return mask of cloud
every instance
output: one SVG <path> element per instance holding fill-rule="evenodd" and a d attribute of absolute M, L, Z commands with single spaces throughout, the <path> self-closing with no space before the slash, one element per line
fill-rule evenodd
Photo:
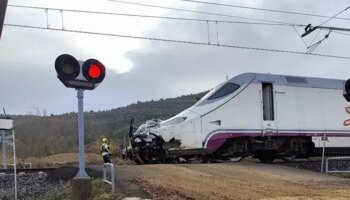
<path fill-rule="evenodd" d="M 346 78 L 343 73 L 348 74 L 349 70 L 346 66 L 348 61 L 344 60 L 311 56 L 298 55 L 216 47 L 212 47 L 184 44 L 177 44 L 154 42 L 149 42 L 145 48 L 132 51 L 127 54 L 134 65 L 134 70 L 138 70 L 142 73 L 149 72 L 159 82 L 161 82 L 160 87 L 167 87 L 171 84 L 177 85 L 188 85 L 182 91 L 186 90 L 191 91 L 198 90 L 197 83 L 207 79 L 207 84 L 200 83 L 199 85 L 207 86 L 212 82 L 218 81 L 223 79 L 226 73 L 232 76 L 249 71 L 267 73 L 275 73 L 310 76 L 341 78 Z M 221 44 L 288 50 L 305 52 L 306 48 L 295 32 L 292 27 L 274 27 L 251 25 L 241 25 L 223 24 L 219 23 L 219 39 Z M 174 38 L 185 38 L 188 40 L 195 41 L 207 42 L 207 33 L 202 26 L 206 27 L 206 23 L 199 24 L 192 26 L 188 24 L 175 22 L 171 23 L 161 21 L 156 29 L 147 33 L 147 36 L 160 37 L 164 35 Z M 346 49 L 347 43 L 342 36 L 332 34 L 330 38 L 322 43 L 315 51 L 315 53 L 340 55 L 347 56 Z M 341 3 L 324 5 L 317 5 L 310 3 L 302 3 L 294 8 L 304 9 L 310 13 L 321 13 L 331 10 L 336 13 L 345 8 L 345 4 Z M 246 17 L 256 17 L 257 13 L 259 17 L 267 19 L 292 22 L 296 21 L 294 15 L 284 15 L 285 18 L 275 19 L 271 13 L 252 12 Z M 232 13 L 235 15 L 243 15 L 247 11 L 240 9 L 231 9 L 235 12 L 228 12 L 229 9 L 225 9 L 211 6 L 201 6 L 197 9 L 219 13 Z M 266 1 L 260 6 L 275 9 L 287 10 L 295 0 L 277 4 L 266 3 L 270 1 Z M 306 24 L 312 21 L 315 22 L 314 18 L 302 18 L 298 16 L 298 23 Z M 212 25 L 209 27 L 215 29 L 210 36 L 211 42 L 216 43 L 216 27 Z M 316 41 L 323 38 L 326 33 L 322 31 Z M 311 42 L 315 35 L 315 34 L 305 39 Z M 325 20 L 317 19 L 318 22 Z M 345 26 L 344 21 L 341 25 Z M 303 31 L 303 27 L 299 31 Z"/>
<path fill-rule="evenodd" d="M 56 77 L 53 65 L 55 58 L 62 53 L 69 53 L 82 60 L 93 57 L 102 61 L 108 69 L 106 77 L 96 90 L 85 92 L 85 110 L 104 110 L 126 105 L 132 102 L 171 97 L 208 90 L 225 80 L 226 74 L 230 77 L 246 72 L 270 73 L 347 79 L 350 73 L 349 60 L 318 57 L 208 46 L 151 41 L 60 32 L 5 27 L 0 45 L 0 88 L 1 95 L 0 105 L 8 108 L 8 113 L 26 113 L 31 106 L 48 109 L 48 113 L 62 113 L 76 110 L 75 91 L 63 87 Z M 208 42 L 207 23 L 160 20 L 150 21 L 137 21 L 126 18 L 110 19 L 106 16 L 98 17 L 89 23 L 92 16 L 81 15 L 77 16 L 67 15 L 66 24 L 67 28 L 77 28 L 84 30 L 96 30 L 104 32 L 130 34 L 149 37 Z M 304 44 L 292 27 L 223 24 L 219 22 L 219 43 L 224 44 L 301 51 L 306 51 Z M 70 1 L 52 4 L 47 1 L 41 1 L 35 5 L 64 7 L 78 9 L 104 10 L 114 12 L 124 12 L 170 16 L 239 21 L 236 19 L 181 12 L 115 4 L 111 2 L 103 4 L 93 0 L 91 5 L 85 4 L 81 7 L 76 3 L 70 5 Z M 288 0 L 290 1 L 265 0 L 267 1 L 237 1 L 235 4 L 285 10 L 332 15 L 347 7 L 347 2 L 335 1 L 325 1 L 321 4 L 317 1 Z M 301 16 L 280 14 L 250 10 L 175 2 L 167 3 L 162 2 L 162 5 L 249 17 L 316 25 L 321 23 L 326 19 Z M 330 38 L 324 41 L 314 52 L 319 53 L 350 56 L 347 50 L 350 41 L 347 36 L 331 33 Z M 37 14 L 20 13 L 18 10 L 9 12 L 6 20 L 12 22 L 45 24 Z M 210 43 L 217 43 L 216 23 L 209 23 Z M 340 20 L 331 20 L 327 25 L 346 27 L 348 23 Z M 317 34 L 317 31 L 304 39 L 310 43 Z M 327 32 L 321 32 L 315 41 L 322 39 Z M 344 12 L 340 17 L 350 17 L 350 12 Z M 161 2 L 152 0 L 153 5 Z M 233 1 L 221 1 L 226 4 Z M 303 26 L 297 30 L 303 32 Z"/>

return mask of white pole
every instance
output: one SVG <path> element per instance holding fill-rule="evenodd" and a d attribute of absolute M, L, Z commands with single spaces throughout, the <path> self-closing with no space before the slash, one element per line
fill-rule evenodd
<path fill-rule="evenodd" d="M 1 131 L 2 147 L 2 156 L 3 160 L 2 161 L 3 169 L 7 169 L 7 164 L 8 166 L 7 159 L 6 147 L 5 138 L 5 131 L 3 130 Z"/>
<path fill-rule="evenodd" d="M 106 177 L 106 164 L 104 164 L 103 169 L 103 180 L 107 180 Z"/>
<path fill-rule="evenodd" d="M 112 189 L 112 193 L 115 193 L 115 173 L 114 164 L 112 163 L 110 163 L 111 167 L 111 175 Z"/>
<path fill-rule="evenodd" d="M 321 169 L 321 173 L 323 173 L 324 159 L 325 149 L 326 135 L 326 130 L 324 131 L 323 142 L 322 157 Z"/>
<path fill-rule="evenodd" d="M 15 141 L 15 134 L 14 130 L 12 130 L 13 140 L 13 149 L 14 165 L 14 175 L 15 191 L 15 200 L 17 200 L 17 182 L 16 167 L 16 156 Z"/>

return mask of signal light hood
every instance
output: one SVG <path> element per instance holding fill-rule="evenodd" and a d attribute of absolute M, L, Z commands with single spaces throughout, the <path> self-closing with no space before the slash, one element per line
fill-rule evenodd
<path fill-rule="evenodd" d="M 55 62 L 55 67 L 57 74 L 61 77 L 65 79 L 75 79 L 80 73 L 80 66 L 78 61 L 72 56 L 68 54 L 63 54 L 58 57 Z"/>

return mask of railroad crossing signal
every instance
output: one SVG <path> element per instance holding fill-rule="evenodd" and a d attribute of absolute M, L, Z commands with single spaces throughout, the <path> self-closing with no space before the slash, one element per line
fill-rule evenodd
<path fill-rule="evenodd" d="M 83 107 L 84 89 L 93 90 L 102 82 L 105 77 L 105 72 L 106 70 L 103 64 L 99 61 L 95 59 L 89 59 L 84 62 L 78 60 L 72 56 L 67 54 L 62 54 L 56 58 L 55 63 L 55 67 L 57 74 L 58 79 L 68 88 L 74 88 L 77 90 L 78 106 L 78 124 L 79 156 L 79 170 L 76 176 L 73 180 L 73 199 L 86 199 L 90 198 L 91 194 L 91 180 L 87 173 L 85 169 L 84 148 L 84 111 Z"/>
<path fill-rule="evenodd" d="M 99 61 L 95 59 L 89 59 L 84 62 L 79 61 L 71 55 L 67 54 L 62 54 L 56 58 L 55 64 L 55 68 L 58 75 L 58 79 L 67 87 L 71 88 L 92 90 L 96 88 L 103 80 L 105 76 L 105 66 Z"/>

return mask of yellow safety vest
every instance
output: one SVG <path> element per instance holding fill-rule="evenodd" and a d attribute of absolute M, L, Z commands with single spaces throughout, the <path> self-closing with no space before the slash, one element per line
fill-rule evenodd
<path fill-rule="evenodd" d="M 110 148 L 108 144 L 107 143 L 103 143 L 101 146 L 101 150 L 102 156 L 109 155 L 110 153 Z"/>

